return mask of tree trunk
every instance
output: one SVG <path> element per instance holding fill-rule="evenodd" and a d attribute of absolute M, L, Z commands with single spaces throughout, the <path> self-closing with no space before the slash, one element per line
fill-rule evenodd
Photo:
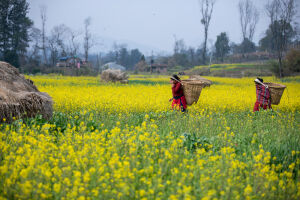
<path fill-rule="evenodd" d="M 46 43 L 45 36 L 44 27 L 43 27 L 42 42 L 42 48 L 43 52 L 44 64 L 47 64 L 47 60 L 46 49 L 45 41 Z"/>
<path fill-rule="evenodd" d="M 88 62 L 88 51 L 89 50 L 85 49 L 85 61 Z"/>
<path fill-rule="evenodd" d="M 44 64 L 48 65 L 46 64 L 48 64 L 47 58 L 46 47 L 46 32 L 45 34 L 46 30 L 45 32 L 46 18 L 46 7 L 41 6 L 43 7 L 39 8 L 42 10 L 40 10 L 42 25 L 42 48 L 43 56 Z"/>
<path fill-rule="evenodd" d="M 279 63 L 279 77 L 282 78 L 283 77 L 282 72 L 282 59 L 280 55 L 279 55 L 278 59 Z"/>
<path fill-rule="evenodd" d="M 205 26 L 205 37 L 203 51 L 202 57 L 203 61 L 203 64 L 206 64 L 206 56 L 207 42 L 207 38 L 208 30 Z"/>

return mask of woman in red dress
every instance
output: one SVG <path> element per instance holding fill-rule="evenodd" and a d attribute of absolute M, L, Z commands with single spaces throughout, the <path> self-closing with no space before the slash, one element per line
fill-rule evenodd
<path fill-rule="evenodd" d="M 259 78 L 258 78 L 254 80 L 256 87 L 256 101 L 253 110 L 255 112 L 261 110 L 259 109 L 264 109 L 264 110 L 273 108 L 271 106 L 271 101 L 270 92 L 268 88 L 268 86 L 263 83 L 263 79 Z"/>
<path fill-rule="evenodd" d="M 170 83 L 172 84 L 172 92 L 173 98 L 172 98 L 168 101 L 172 101 L 172 108 L 177 110 L 181 110 L 181 112 L 185 112 L 187 108 L 186 100 L 184 95 L 183 90 L 182 83 L 181 85 L 180 79 L 177 75 L 173 75 L 170 79 Z"/>

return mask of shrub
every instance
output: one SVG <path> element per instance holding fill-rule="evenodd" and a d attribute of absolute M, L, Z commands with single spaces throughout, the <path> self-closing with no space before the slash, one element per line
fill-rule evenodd
<path fill-rule="evenodd" d="M 287 54 L 285 58 L 285 64 L 284 68 L 285 68 L 291 72 L 300 72 L 300 49 L 291 49 Z"/>

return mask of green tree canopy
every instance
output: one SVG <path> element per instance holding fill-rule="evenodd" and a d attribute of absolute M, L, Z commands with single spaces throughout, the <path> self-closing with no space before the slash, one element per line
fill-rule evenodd
<path fill-rule="evenodd" d="M 265 37 L 264 37 L 259 41 L 259 45 L 261 50 L 266 50 L 272 52 L 276 51 L 278 49 L 283 45 L 284 45 L 283 42 L 286 42 L 287 44 L 291 43 L 291 41 L 294 35 L 294 31 L 290 23 L 287 23 L 282 20 L 278 21 L 274 21 L 274 23 L 269 25 L 268 29 L 266 30 Z M 284 36 L 286 37 L 286 41 L 282 39 Z"/>
<path fill-rule="evenodd" d="M 26 0 L 0 0 L 0 53 L 1 59 L 10 63 L 15 66 L 19 66 L 19 60 L 21 56 L 25 54 L 29 39 L 28 31 L 32 24 L 32 22 L 27 16 L 29 6 Z"/>
<path fill-rule="evenodd" d="M 255 52 L 256 48 L 255 43 L 254 43 L 247 38 L 246 37 L 240 45 L 239 44 L 240 52 L 243 53 L 248 53 Z"/>
<path fill-rule="evenodd" d="M 224 59 L 224 55 L 225 57 L 229 52 L 230 49 L 229 44 L 229 39 L 226 33 L 224 32 L 221 33 L 221 34 L 217 36 L 217 41 L 216 39 L 215 46 L 216 50 L 215 55 L 216 57 L 221 59 L 222 63 Z"/>

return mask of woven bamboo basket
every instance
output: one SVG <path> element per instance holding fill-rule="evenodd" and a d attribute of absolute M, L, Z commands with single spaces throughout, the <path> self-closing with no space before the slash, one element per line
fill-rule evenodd
<path fill-rule="evenodd" d="M 182 80 L 181 82 L 183 86 L 183 89 L 184 95 L 186 99 L 187 105 L 192 105 L 193 103 L 197 103 L 198 100 L 200 96 L 202 89 L 204 86 L 205 85 L 204 82 L 195 80 Z"/>
<path fill-rule="evenodd" d="M 271 99 L 271 104 L 277 105 L 279 104 L 283 93 L 285 88 L 286 88 L 286 86 L 281 84 L 273 83 L 267 83 L 267 82 L 263 84 L 268 85 L 270 93 Z"/>

